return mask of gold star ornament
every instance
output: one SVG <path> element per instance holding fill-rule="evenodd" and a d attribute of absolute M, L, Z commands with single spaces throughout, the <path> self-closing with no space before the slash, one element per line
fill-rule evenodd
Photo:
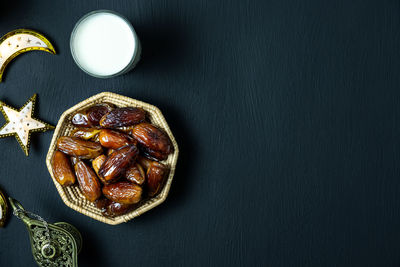
<path fill-rule="evenodd" d="M 54 129 L 54 127 L 40 120 L 33 118 L 33 114 L 37 95 L 35 94 L 18 110 L 13 108 L 0 101 L 0 110 L 3 114 L 6 120 L 6 124 L 0 128 L 0 138 L 15 136 L 17 140 L 24 152 L 27 157 L 29 154 L 30 140 L 31 132 L 43 132 Z"/>

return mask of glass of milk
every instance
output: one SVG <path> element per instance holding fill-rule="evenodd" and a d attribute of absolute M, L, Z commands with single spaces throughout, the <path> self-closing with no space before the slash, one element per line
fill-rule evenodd
<path fill-rule="evenodd" d="M 133 69 L 140 59 L 141 51 L 141 47 L 140 42 L 133 27 L 127 19 L 121 15 L 113 11 L 105 10 L 97 10 L 87 14 L 78 21 L 72 32 L 70 41 L 71 53 L 76 63 L 83 71 L 92 76 L 100 78 L 109 78 L 124 74 Z"/>

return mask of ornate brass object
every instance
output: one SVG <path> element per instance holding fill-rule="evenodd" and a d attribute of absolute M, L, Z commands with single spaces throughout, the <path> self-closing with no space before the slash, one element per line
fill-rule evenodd
<path fill-rule="evenodd" d="M 0 227 L 3 227 L 5 224 L 6 219 L 7 215 L 8 207 L 6 199 L 3 193 L 0 190 Z"/>
<path fill-rule="evenodd" d="M 53 224 L 49 224 L 39 216 L 30 212 L 25 210 L 19 202 L 11 198 L 8 199 L 13 210 L 14 215 L 23 221 L 27 228 L 29 234 L 33 256 L 37 264 L 44 267 L 68 266 L 73 267 L 78 266 L 77 260 L 77 256 L 82 247 L 82 237 L 78 230 L 70 224 L 63 222 L 58 222 Z"/>

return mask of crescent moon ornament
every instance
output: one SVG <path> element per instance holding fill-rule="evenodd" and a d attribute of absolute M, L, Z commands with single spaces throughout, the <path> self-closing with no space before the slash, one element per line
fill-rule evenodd
<path fill-rule="evenodd" d="M 31 132 L 42 132 L 54 129 L 54 127 L 40 120 L 33 118 L 33 114 L 37 95 L 35 94 L 18 110 L 13 108 L 0 101 L 0 110 L 3 114 L 6 120 L 6 124 L 0 128 L 0 138 L 12 136 L 15 136 L 17 140 L 24 152 L 27 157 L 29 153 L 30 141 Z"/>
<path fill-rule="evenodd" d="M 35 31 L 27 29 L 18 29 L 8 33 L 0 38 L 0 82 L 2 81 L 2 77 L 5 69 L 8 64 L 17 56 L 23 53 L 36 50 L 48 52 L 52 54 L 56 54 L 55 50 L 53 46 L 48 39 L 41 34 Z"/>

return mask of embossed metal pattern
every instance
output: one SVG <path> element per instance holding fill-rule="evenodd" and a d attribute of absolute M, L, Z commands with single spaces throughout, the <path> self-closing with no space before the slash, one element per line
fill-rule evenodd
<path fill-rule="evenodd" d="M 49 224 L 37 215 L 25 210 L 19 202 L 13 199 L 9 198 L 10 203 L 13 209 L 14 215 L 21 219 L 26 226 L 28 231 L 31 245 L 32 254 L 37 264 L 43 267 L 57 267 L 64 266 L 73 267 L 78 266 L 77 256 L 82 245 L 82 239 L 78 230 L 68 223 L 60 222 L 53 224 Z M 39 219 L 33 219 L 32 217 L 35 217 Z"/>
<path fill-rule="evenodd" d="M 1 190 L 0 191 L 0 227 L 3 227 L 5 224 L 7 218 L 8 208 L 7 200 L 6 200 L 5 196 Z"/>

